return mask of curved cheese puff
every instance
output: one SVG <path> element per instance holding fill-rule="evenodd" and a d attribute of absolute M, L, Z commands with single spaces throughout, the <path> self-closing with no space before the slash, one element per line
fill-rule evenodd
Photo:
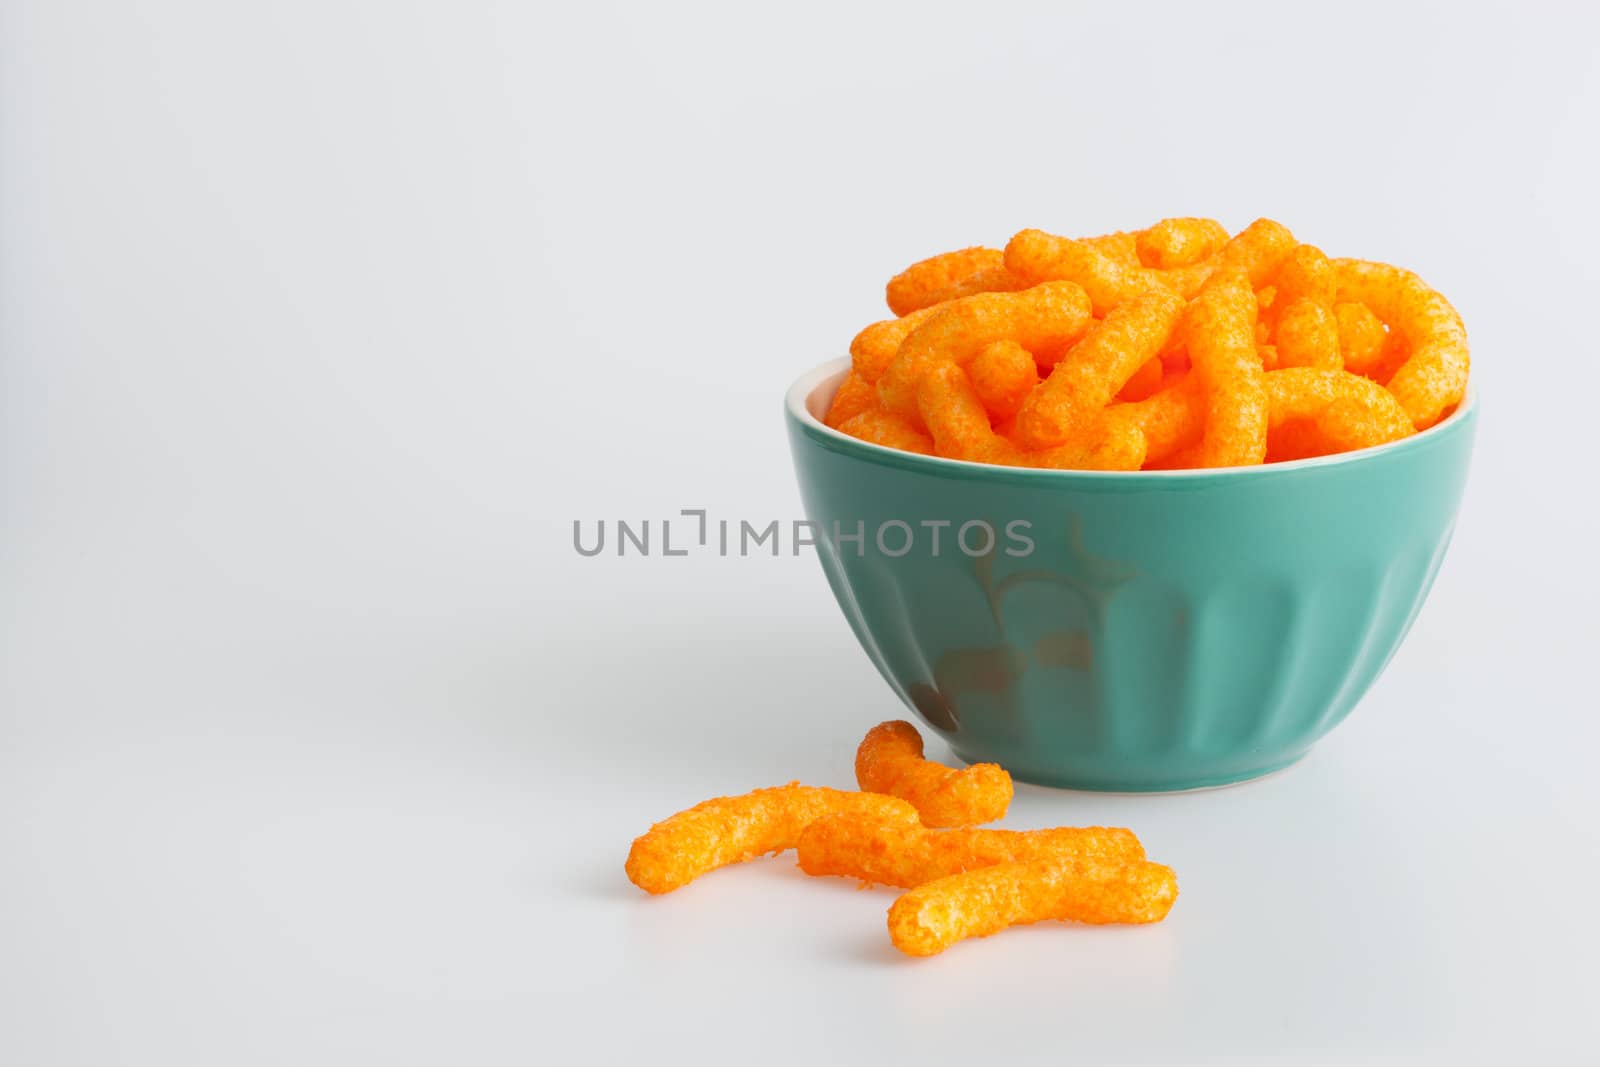
<path fill-rule="evenodd" d="M 933 454 L 933 439 L 904 417 L 885 411 L 874 402 L 874 406 L 842 422 L 836 429 L 843 433 L 869 443 L 921 454 Z"/>
<path fill-rule="evenodd" d="M 1381 402 L 1372 404 L 1365 399 L 1342 397 L 1335 400 L 1316 417 L 1314 424 L 1317 434 L 1329 445 L 1332 452 L 1343 452 L 1372 447 L 1404 438 L 1415 432 L 1413 425 L 1398 403 Z"/>
<path fill-rule="evenodd" d="M 1405 418 L 1396 398 L 1380 385 L 1364 377 L 1346 371 L 1309 368 L 1284 368 L 1265 374 L 1263 386 L 1267 400 L 1269 428 L 1274 429 L 1294 420 L 1314 420 L 1337 400 L 1349 400 L 1368 410 L 1379 424 L 1391 428 L 1403 426 Z"/>
<path fill-rule="evenodd" d="M 1410 355 L 1386 384 L 1419 431 L 1435 423 L 1446 410 L 1459 403 L 1465 395 L 1470 362 L 1467 334 L 1460 318 L 1450 303 L 1413 273 L 1389 265 L 1351 259 L 1333 260 L 1340 301 L 1364 303 L 1405 339 Z"/>
<path fill-rule="evenodd" d="M 1252 288 L 1263 286 L 1269 281 L 1279 265 L 1295 246 L 1295 239 L 1289 230 L 1273 220 L 1263 218 L 1255 221 L 1232 238 L 1217 254 L 1213 279 L 1219 279 L 1219 284 L 1227 284 L 1222 280 L 1235 271 L 1248 274 Z"/>
<path fill-rule="evenodd" d="M 1191 299 L 1200 292 L 1218 268 L 1217 256 L 1191 265 L 1167 270 L 1153 270 L 1148 273 L 1166 287 L 1180 294 L 1186 299 Z"/>
<path fill-rule="evenodd" d="M 1278 316 L 1274 333 L 1277 364 L 1286 367 L 1308 366 L 1329 369 L 1342 368 L 1338 321 L 1329 306 L 1307 297 L 1294 297 Z"/>
<path fill-rule="evenodd" d="M 1250 465 L 1262 462 L 1266 448 L 1267 407 L 1262 388 L 1262 370 L 1254 339 L 1256 300 L 1246 275 L 1237 271 L 1214 278 L 1190 306 L 1183 325 L 1186 344 L 1204 396 L 1206 418 L 1197 461 L 1203 467 Z"/>
<path fill-rule="evenodd" d="M 1201 440 L 1205 422 L 1205 404 L 1197 376 L 1186 375 L 1170 386 L 1140 402 L 1115 404 L 1106 409 L 1103 419 L 1112 423 L 1120 422 L 1138 429 L 1145 443 L 1144 467 L 1165 461 L 1181 450 L 1194 446 Z"/>
<path fill-rule="evenodd" d="M 1153 395 L 1161 388 L 1165 372 L 1162 360 L 1159 355 L 1146 361 L 1128 380 L 1117 394 L 1116 399 L 1130 402 L 1143 400 Z"/>
<path fill-rule="evenodd" d="M 852 358 L 852 370 L 868 382 L 876 383 L 891 364 L 900 345 L 911 332 L 935 312 L 937 308 L 926 308 L 895 319 L 885 320 L 871 324 L 859 332 L 851 342 L 849 350 Z"/>
<path fill-rule="evenodd" d="M 1006 464 L 1014 462 L 1016 448 L 993 430 L 988 413 L 964 370 L 953 363 L 941 363 L 924 375 L 918 391 L 918 410 L 923 423 L 931 434 L 935 453 L 943 457 L 968 461 Z"/>
<path fill-rule="evenodd" d="M 1091 322 L 1089 303 L 1081 288 L 1069 282 L 1059 282 L 1010 293 L 980 293 L 938 306 L 905 337 L 888 369 L 878 381 L 880 399 L 886 408 L 912 418 L 917 416 L 917 388 L 925 372 L 942 361 L 965 365 L 990 343 L 1011 339 L 1040 358 L 1063 349 L 1080 338 Z"/>
<path fill-rule="evenodd" d="M 841 423 L 864 411 L 878 406 L 876 388 L 852 369 L 845 376 L 834 395 L 824 421 L 827 426 L 837 429 Z"/>
<path fill-rule="evenodd" d="M 1364 374 L 1376 365 L 1383 352 L 1387 334 L 1381 319 L 1366 305 L 1355 302 L 1343 302 L 1333 306 L 1338 329 L 1342 367 L 1355 373 Z"/>
<path fill-rule="evenodd" d="M 1017 233 L 1005 247 L 1005 265 L 1011 273 L 1033 284 L 1055 281 L 1076 282 L 1087 294 L 1095 315 L 1102 317 L 1122 302 L 1156 287 L 1168 287 L 1155 272 L 1120 263 L 1088 243 L 1031 229 Z"/>
<path fill-rule="evenodd" d="M 1068 827 L 1028 831 L 980 829 L 932 830 L 902 823 L 885 823 L 863 816 L 843 814 L 822 818 L 807 826 L 796 845 L 799 865 L 808 875 L 850 877 L 866 882 L 908 888 L 951 875 L 1002 863 L 1026 862 L 1054 857 L 1121 862 L 1143 860 L 1146 854 L 1138 838 L 1128 829 L 1099 827 Z"/>
<path fill-rule="evenodd" d="M 917 810 L 924 825 L 938 827 L 971 825 L 1003 818 L 1012 797 L 1013 787 L 1009 774 L 993 763 L 976 764 L 958 770 L 924 759 L 922 738 L 913 725 L 903 721 L 888 721 L 873 728 L 859 744 L 855 762 L 856 778 L 863 790 L 895 796 L 910 802 Z"/>
<path fill-rule="evenodd" d="M 1093 237 L 1083 238 L 1084 242 L 1114 261 L 1130 266 L 1140 266 L 1140 259 L 1138 249 L 1138 232 L 1118 232 Z"/>
<path fill-rule="evenodd" d="M 1115 864 L 1056 858 L 1023 863 L 995 865 L 927 882 L 905 892 L 891 907 L 887 918 L 890 937 L 897 948 L 911 956 L 933 956 L 964 938 L 988 936 L 1011 926 L 1047 920 L 1064 920 L 1098 924 L 1156 922 L 1166 917 L 1178 894 L 1175 874 L 1169 867 L 1144 861 Z"/>
<path fill-rule="evenodd" d="M 1117 306 L 1062 358 L 1039 388 L 1030 393 L 1017 416 L 1016 441 L 1025 449 L 1051 448 L 1081 432 L 1145 362 L 1156 357 L 1167 342 L 1185 307 L 1182 297 L 1163 289 L 1152 289 Z"/>
<path fill-rule="evenodd" d="M 939 303 L 931 295 L 956 285 L 982 271 L 1003 267 L 1003 255 L 1000 250 L 979 246 L 943 253 L 914 263 L 889 281 L 886 287 L 886 301 L 893 314 L 900 316 Z"/>
<path fill-rule="evenodd" d="M 671 892 L 712 869 L 793 847 L 807 824 L 829 813 L 856 813 L 886 822 L 916 824 L 916 811 L 908 802 L 879 794 L 803 786 L 793 783 L 785 786 L 760 789 L 740 796 L 712 798 L 662 821 L 634 841 L 624 868 L 633 884 L 653 894 Z"/>
<path fill-rule="evenodd" d="M 1210 257 L 1222 248 L 1230 238 L 1228 231 L 1217 220 L 1194 217 L 1176 217 L 1162 220 L 1137 235 L 1137 254 L 1139 262 L 1148 267 L 1166 269 L 1190 266 Z"/>
<path fill-rule="evenodd" d="M 1010 274 L 1004 266 L 981 270 L 961 279 L 942 289 L 929 291 L 925 296 L 925 306 L 930 307 L 982 292 L 1015 292 L 1029 287 L 1026 282 Z"/>
<path fill-rule="evenodd" d="M 1039 381 L 1038 367 L 1032 354 L 1014 341 L 1002 340 L 987 346 L 969 363 L 966 369 L 973 388 L 990 416 L 997 420 L 1008 419 L 1015 415 Z"/>
<path fill-rule="evenodd" d="M 1051 448 L 1025 453 L 1021 461 L 1024 465 L 1050 469 L 1129 471 L 1141 469 L 1146 457 L 1146 446 L 1144 437 L 1137 427 L 1125 421 L 1099 418 L 1092 427 Z"/>

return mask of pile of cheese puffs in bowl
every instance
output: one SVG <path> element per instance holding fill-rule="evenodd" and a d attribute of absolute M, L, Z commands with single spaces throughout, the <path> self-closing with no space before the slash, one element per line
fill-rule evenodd
<path fill-rule="evenodd" d="M 1272 220 L 1259 219 L 1234 235 L 1211 218 L 1168 218 L 1142 230 L 1075 239 L 1031 229 L 1016 233 L 1003 248 L 973 247 L 925 258 L 889 280 L 886 296 L 893 317 L 867 326 L 851 342 L 851 367 L 826 413 L 827 426 L 871 444 L 963 461 L 1019 467 L 1117 471 L 1236 467 L 1297 460 L 1384 445 L 1428 428 L 1453 411 L 1465 395 L 1470 360 L 1464 324 L 1448 300 L 1408 270 L 1367 260 L 1331 257 Z"/>

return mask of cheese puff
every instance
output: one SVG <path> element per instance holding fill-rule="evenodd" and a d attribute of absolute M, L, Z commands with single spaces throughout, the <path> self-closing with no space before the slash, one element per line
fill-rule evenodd
<path fill-rule="evenodd" d="M 942 361 L 965 365 L 990 343 L 1011 339 L 1038 357 L 1064 349 L 1081 337 L 1091 322 L 1089 301 L 1080 287 L 1069 282 L 1058 282 L 1011 293 L 980 293 L 941 305 L 904 338 L 894 358 L 878 382 L 880 399 L 886 408 L 912 418 L 917 416 L 917 388 L 925 372 Z"/>
<path fill-rule="evenodd" d="M 875 386 L 852 369 L 844 377 L 833 398 L 824 421 L 830 427 L 837 429 L 841 423 L 864 411 L 878 406 Z"/>
<path fill-rule="evenodd" d="M 1160 463 L 1182 450 L 1198 444 L 1204 429 L 1206 408 L 1197 375 L 1187 375 L 1143 401 L 1115 404 L 1106 409 L 1102 419 L 1111 423 L 1123 423 L 1138 429 L 1145 442 L 1144 466 Z"/>
<path fill-rule="evenodd" d="M 653 894 L 672 892 L 710 870 L 795 846 L 804 826 L 829 813 L 857 813 L 888 823 L 916 824 L 916 809 L 904 800 L 875 793 L 846 791 L 795 784 L 761 789 L 739 796 L 712 798 L 657 823 L 633 842 L 624 868 L 632 883 Z"/>
<path fill-rule="evenodd" d="M 1000 864 L 938 879 L 908 890 L 889 908 L 888 927 L 893 945 L 910 956 L 931 956 L 966 938 L 988 936 L 1009 927 L 1046 920 L 1063 920 L 1097 924 L 1158 922 L 1168 914 L 1179 892 L 1173 870 L 1144 860 L 1118 864 L 1082 861 L 1074 858 L 1049 858 L 1026 863 Z"/>
<path fill-rule="evenodd" d="M 1329 306 L 1304 296 L 1292 298 L 1280 313 L 1273 333 L 1278 364 L 1285 367 L 1304 366 L 1337 369 L 1342 367 L 1338 322 Z"/>
<path fill-rule="evenodd" d="M 1008 419 L 1015 415 L 1029 394 L 1039 382 L 1039 371 L 1033 355 L 1015 341 L 1001 340 L 987 346 L 968 364 L 966 370 L 974 390 L 992 418 L 998 420 Z"/>
<path fill-rule="evenodd" d="M 886 411 L 875 405 L 849 418 L 836 427 L 840 432 L 867 442 L 899 450 L 931 455 L 934 451 L 933 438 L 904 417 Z"/>
<path fill-rule="evenodd" d="M 1266 463 L 1286 462 L 1330 454 L 1337 450 L 1317 428 L 1315 419 L 1295 419 L 1269 429 Z"/>
<path fill-rule="evenodd" d="M 856 780 L 863 790 L 899 797 L 915 806 L 924 825 L 933 827 L 966 826 L 1003 818 L 1014 792 L 1010 774 L 994 763 L 981 763 L 958 770 L 924 759 L 922 737 L 913 725 L 903 721 L 887 721 L 871 729 L 858 747 L 855 763 Z"/>
<path fill-rule="evenodd" d="M 1074 281 L 1087 293 L 1095 316 L 1102 317 L 1122 302 L 1163 284 L 1153 272 L 1117 262 L 1088 243 L 1054 235 L 1035 229 L 1027 229 L 1015 235 L 1005 248 L 1005 265 L 1011 273 L 1033 284 L 1055 281 Z"/>
<path fill-rule="evenodd" d="M 972 247 L 933 256 L 913 264 L 892 278 L 886 285 L 886 301 L 891 311 L 898 317 L 940 302 L 930 296 L 957 285 L 983 271 L 998 268 L 1003 270 L 1003 255 L 1000 250 L 984 247 Z"/>
<path fill-rule="evenodd" d="M 1277 368 L 1280 364 L 1279 354 L 1276 345 L 1257 343 L 1257 353 L 1264 370 L 1272 370 Z"/>
<path fill-rule="evenodd" d="M 1403 335 L 1411 353 L 1386 384 L 1419 430 L 1434 424 L 1446 410 L 1460 403 L 1466 391 L 1470 359 L 1466 330 L 1452 304 L 1413 273 L 1389 265 L 1351 259 L 1334 260 L 1338 301 L 1358 301 L 1370 307 L 1391 329 Z"/>
<path fill-rule="evenodd" d="M 1107 257 L 1124 265 L 1138 267 L 1140 262 L 1137 233 L 1120 231 L 1100 236 L 1082 238 L 1083 242 L 1089 245 Z"/>
<path fill-rule="evenodd" d="M 1344 368 L 1359 374 L 1365 374 L 1376 364 L 1382 354 L 1387 335 L 1381 319 L 1363 303 L 1345 302 L 1333 306 L 1338 329 L 1341 358 Z"/>
<path fill-rule="evenodd" d="M 1262 370 L 1254 339 L 1256 300 L 1246 274 L 1236 271 L 1213 279 L 1190 306 L 1183 325 L 1187 347 L 1205 398 L 1206 418 L 1198 455 L 1199 466 L 1212 467 L 1259 464 L 1264 458 L 1266 444 L 1267 406 L 1262 387 Z"/>
<path fill-rule="evenodd" d="M 1016 440 L 1025 449 L 1049 448 L 1062 443 L 1079 431 L 1107 404 L 1145 362 L 1158 356 L 1184 311 L 1183 298 L 1165 289 L 1152 289 L 1117 306 L 1062 358 L 1039 388 L 1028 396 L 1017 416 Z"/>
<path fill-rule="evenodd" d="M 859 332 L 851 342 L 849 351 L 852 358 L 852 369 L 868 382 L 876 383 L 892 362 L 900 345 L 911 332 L 934 313 L 935 308 L 925 308 L 896 319 L 885 320 L 871 324 Z"/>
<path fill-rule="evenodd" d="M 1399 369 L 1410 357 L 1410 347 L 1405 337 L 1397 330 L 1389 330 L 1377 360 L 1364 375 L 1379 383 L 1387 385 Z"/>
<path fill-rule="evenodd" d="M 1212 258 L 1187 266 L 1164 270 L 1153 270 L 1145 273 L 1166 287 L 1180 294 L 1186 299 L 1191 299 L 1200 292 L 1218 268 L 1218 257 Z"/>
<path fill-rule="evenodd" d="M 1025 453 L 1020 461 L 1023 465 L 1053 469 L 1128 471 L 1140 469 L 1146 459 L 1146 445 L 1144 435 L 1137 426 L 1128 421 L 1106 418 L 1102 412 L 1089 427 L 1074 434 L 1068 440 L 1047 449 Z"/>
<path fill-rule="evenodd" d="M 1331 309 L 1334 302 L 1336 287 L 1333 269 L 1330 261 L 1320 248 L 1307 244 L 1298 244 L 1293 247 L 1278 265 L 1272 276 L 1276 293 L 1277 307 L 1285 310 L 1295 300 L 1308 299 Z"/>
<path fill-rule="evenodd" d="M 1411 421 L 1397 403 L 1369 403 L 1365 398 L 1341 397 L 1329 404 L 1314 420 L 1315 430 L 1334 452 L 1346 452 L 1380 445 L 1404 438 L 1415 432 Z"/>
<path fill-rule="evenodd" d="M 1251 288 L 1257 288 L 1267 283 L 1280 264 L 1295 246 L 1295 240 L 1291 232 L 1280 224 L 1268 219 L 1258 219 L 1236 235 L 1217 253 L 1215 271 L 1211 278 L 1221 284 L 1227 284 L 1226 276 L 1240 270 L 1249 276 Z"/>
<path fill-rule="evenodd" d="M 976 462 L 1009 463 L 1016 450 L 1012 443 L 994 432 L 988 413 L 965 371 L 954 363 L 942 363 L 929 370 L 923 377 L 918 393 L 918 408 L 921 419 L 932 436 L 935 453 L 943 457 Z"/>
<path fill-rule="evenodd" d="M 1146 361 L 1128 380 L 1117 394 L 1116 400 L 1135 402 L 1145 399 L 1155 394 L 1161 387 L 1165 371 L 1162 359 L 1157 355 Z"/>
<path fill-rule="evenodd" d="M 1368 409 L 1385 426 L 1396 426 L 1403 415 L 1396 398 L 1380 385 L 1366 378 L 1346 371 L 1301 367 L 1275 370 L 1263 376 L 1263 387 L 1267 400 L 1269 428 L 1275 428 L 1289 421 L 1315 419 L 1337 400 L 1348 399 Z"/>
<path fill-rule="evenodd" d="M 1230 235 L 1220 223 L 1208 218 L 1181 217 L 1162 220 L 1137 235 L 1137 254 L 1139 262 L 1148 267 L 1163 269 L 1191 266 L 1213 255 L 1228 242 Z"/>
<path fill-rule="evenodd" d="M 804 828 L 796 847 L 799 866 L 808 875 L 848 877 L 871 883 L 909 888 L 944 877 L 998 864 L 1026 862 L 1054 857 L 1121 863 L 1145 859 L 1143 845 L 1129 829 L 1100 827 L 1068 827 L 1028 831 L 981 829 L 934 830 L 902 823 L 886 823 L 865 816 L 842 814 L 821 818 Z"/>
<path fill-rule="evenodd" d="M 982 292 L 1012 292 L 1030 287 L 1027 283 L 1011 274 L 1001 266 L 978 271 L 942 289 L 930 291 L 925 295 L 926 305 L 930 307 Z"/>

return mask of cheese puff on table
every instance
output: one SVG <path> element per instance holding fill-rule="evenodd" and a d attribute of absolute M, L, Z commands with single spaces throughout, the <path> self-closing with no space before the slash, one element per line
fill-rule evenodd
<path fill-rule="evenodd" d="M 924 825 L 935 827 L 967 826 L 997 820 L 1003 817 L 1013 796 L 1013 783 L 1007 771 L 992 763 L 976 764 L 957 770 L 923 758 L 923 740 L 916 728 L 906 721 L 887 721 L 871 729 L 859 745 L 855 762 L 856 779 L 863 790 L 903 798 L 916 808 Z"/>
<path fill-rule="evenodd" d="M 744 795 L 709 799 L 656 824 L 633 842 L 624 868 L 632 883 L 654 895 L 674 891 L 710 870 L 795 846 L 806 825 L 827 814 L 855 813 L 888 823 L 917 824 L 917 810 L 906 801 L 876 793 L 847 791 L 795 784 L 759 789 Z"/>
<path fill-rule="evenodd" d="M 1055 282 L 1012 293 L 982 293 L 949 302 L 928 310 L 932 313 L 904 338 L 887 370 L 878 381 L 880 400 L 887 409 L 911 417 L 917 417 L 917 389 L 925 372 L 942 361 L 965 365 L 987 346 L 1000 340 L 1012 340 L 1042 360 L 1067 348 L 1084 334 L 1091 322 L 1089 301 L 1080 287 L 1070 282 Z"/>
<path fill-rule="evenodd" d="M 1048 920 L 1074 921 L 1093 924 L 1158 922 L 1166 917 L 1178 894 L 1175 873 L 1166 866 L 1141 860 L 1117 864 L 1056 857 L 1024 863 L 1002 864 L 944 877 L 908 890 L 889 908 L 888 927 L 893 944 L 909 956 L 932 956 L 966 938 L 988 936 L 1012 926 Z"/>
<path fill-rule="evenodd" d="M 1025 831 L 970 829 L 933 830 L 901 823 L 884 823 L 865 816 L 843 814 L 821 818 L 805 828 L 796 847 L 799 865 L 808 875 L 848 877 L 871 883 L 909 888 L 954 874 L 1003 863 L 1016 863 L 1058 857 L 1119 863 L 1145 859 L 1144 847 L 1130 829 L 1099 827 L 1070 827 Z"/>
<path fill-rule="evenodd" d="M 1470 360 L 1467 336 L 1461 319 L 1449 301 L 1412 272 L 1384 264 L 1352 259 L 1334 259 L 1338 301 L 1364 303 L 1405 339 L 1410 354 L 1386 384 L 1419 431 L 1435 424 L 1445 411 L 1460 403 L 1466 391 Z"/>

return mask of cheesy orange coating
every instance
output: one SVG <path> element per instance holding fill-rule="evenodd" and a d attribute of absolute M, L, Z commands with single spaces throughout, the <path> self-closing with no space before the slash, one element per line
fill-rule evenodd
<path fill-rule="evenodd" d="M 710 870 L 795 846 L 805 825 L 829 813 L 858 813 L 886 823 L 917 824 L 917 810 L 906 801 L 876 793 L 847 791 L 795 784 L 761 789 L 738 796 L 712 798 L 657 823 L 634 841 L 625 864 L 626 874 L 634 884 L 654 895 L 674 891 Z"/>
<path fill-rule="evenodd" d="M 1247 275 L 1240 270 L 1213 278 L 1202 293 L 1190 304 L 1182 327 L 1193 366 L 1204 395 L 1206 417 L 1197 457 L 1199 466 L 1212 467 L 1258 464 L 1264 459 L 1266 445 L 1267 407 L 1262 385 L 1263 374 L 1255 343 L 1254 330 L 1257 303 Z"/>
<path fill-rule="evenodd" d="M 934 446 L 932 437 L 903 416 L 888 412 L 877 406 L 874 397 L 874 406 L 843 421 L 836 428 L 841 432 L 869 443 L 921 454 L 933 454 Z"/>
<path fill-rule="evenodd" d="M 1131 402 L 1143 400 L 1155 394 L 1161 388 L 1165 373 L 1163 362 L 1159 355 L 1145 361 L 1116 394 L 1116 400 Z"/>
<path fill-rule="evenodd" d="M 1177 217 L 1162 220 L 1137 234 L 1137 254 L 1139 262 L 1145 266 L 1164 270 L 1190 266 L 1212 256 L 1228 242 L 1230 236 L 1226 228 L 1214 219 L 1195 217 Z"/>
<path fill-rule="evenodd" d="M 1321 249 L 1309 244 L 1297 244 L 1283 258 L 1272 275 L 1278 308 L 1285 309 L 1295 300 L 1308 299 L 1331 309 L 1335 299 L 1336 287 L 1332 263 Z"/>
<path fill-rule="evenodd" d="M 1102 317 L 1122 302 L 1158 286 L 1165 287 L 1154 272 L 1118 262 L 1086 242 L 1029 229 L 1019 232 L 1008 243 L 1005 250 L 1005 265 L 1011 273 L 1034 284 L 1056 281 L 1069 281 L 1078 284 L 1087 294 L 1095 316 Z"/>
<path fill-rule="evenodd" d="M 924 759 L 922 738 L 913 725 L 903 721 L 887 721 L 871 729 L 858 747 L 855 763 L 856 779 L 863 790 L 895 796 L 910 802 L 920 814 L 923 825 L 935 827 L 967 826 L 1003 818 L 1014 792 L 1010 775 L 995 763 L 974 764 L 958 770 Z"/>
<path fill-rule="evenodd" d="M 942 363 L 925 372 L 918 390 L 918 408 L 921 419 L 931 435 L 935 453 L 944 457 L 969 461 L 1005 464 L 1013 462 L 1016 448 L 993 430 L 989 415 L 965 371 L 953 363 Z"/>
<path fill-rule="evenodd" d="M 1343 452 L 1382 445 L 1408 436 L 1415 432 L 1413 425 L 1398 404 L 1385 401 L 1373 402 L 1368 398 L 1341 397 L 1336 399 L 1317 415 L 1314 424 L 1316 432 L 1329 447 L 1329 452 Z"/>
<path fill-rule="evenodd" d="M 827 426 L 837 429 L 841 423 L 864 411 L 878 406 L 875 386 L 852 369 L 841 382 L 831 402 L 824 421 Z"/>
<path fill-rule="evenodd" d="M 995 268 L 1003 269 L 1003 255 L 1000 250 L 978 246 L 947 252 L 918 261 L 893 277 L 886 285 L 886 302 L 895 316 L 902 316 L 940 302 L 934 295 L 965 282 L 978 273 Z"/>
<path fill-rule="evenodd" d="M 943 288 L 928 292 L 925 296 L 925 306 L 933 306 L 971 295 L 984 292 L 1010 292 L 1028 288 L 1028 284 L 1008 272 L 1004 266 L 982 269 Z"/>
<path fill-rule="evenodd" d="M 876 383 L 891 364 L 900 345 L 911 332 L 934 312 L 936 308 L 927 308 L 909 313 L 903 317 L 876 322 L 863 329 L 852 339 L 849 350 L 852 360 L 852 370 L 869 382 Z"/>
<path fill-rule="evenodd" d="M 1201 439 L 1205 422 L 1205 406 L 1197 375 L 1186 375 L 1143 401 L 1114 404 L 1105 411 L 1103 419 L 1111 423 L 1122 422 L 1134 427 L 1142 434 L 1145 444 L 1144 466 L 1163 462 L 1181 450 L 1197 445 Z"/>
<path fill-rule="evenodd" d="M 1263 387 L 1267 399 L 1269 428 L 1275 429 L 1285 423 L 1297 420 L 1314 420 L 1337 400 L 1349 400 L 1367 409 L 1379 424 L 1392 428 L 1402 426 L 1406 420 L 1396 398 L 1380 385 L 1365 377 L 1345 371 L 1303 367 L 1279 369 L 1263 375 Z"/>
<path fill-rule="evenodd" d="M 1143 845 L 1129 829 L 1098 827 L 1070 827 L 1025 831 L 974 829 L 934 830 L 902 823 L 885 823 L 863 816 L 844 814 L 821 818 L 807 826 L 796 845 L 800 868 L 812 876 L 842 876 L 877 884 L 909 888 L 943 877 L 1002 863 L 1014 863 L 1059 857 L 1118 863 L 1145 859 Z"/>
<path fill-rule="evenodd" d="M 1039 382 L 1038 367 L 1033 355 L 1015 341 L 1001 340 L 987 346 L 967 365 L 966 371 L 974 389 L 987 412 L 995 420 L 1007 419 L 1015 415 L 1028 395 Z"/>
<path fill-rule="evenodd" d="M 1382 354 L 1387 334 L 1381 319 L 1366 305 L 1354 302 L 1335 303 L 1334 312 L 1338 330 L 1342 367 L 1363 375 L 1377 363 Z"/>
<path fill-rule="evenodd" d="M 1015 438 L 1024 449 L 1041 449 L 1056 446 L 1084 429 L 1091 418 L 1104 408 L 1142 365 L 1158 356 L 1185 309 L 1182 297 L 1165 289 L 1150 289 L 1117 306 L 1056 364 L 1048 378 L 1027 397 L 1017 415 Z"/>
<path fill-rule="evenodd" d="M 1248 275 L 1252 288 L 1263 286 L 1269 281 L 1279 265 L 1295 246 L 1295 239 L 1288 229 L 1275 221 L 1263 218 L 1256 220 L 1236 235 L 1217 253 L 1213 279 L 1224 278 L 1231 273 L 1241 271 Z"/>
<path fill-rule="evenodd" d="M 1178 895 L 1177 877 L 1169 867 L 1146 861 L 1119 863 L 1088 862 L 1072 858 L 1050 858 L 1024 863 L 1001 864 L 944 877 L 907 890 L 889 909 L 888 924 L 891 940 L 901 951 L 913 956 L 933 956 L 965 938 L 988 936 L 1012 926 L 1054 919 L 1097 924 L 1158 922 L 1166 917 Z"/>
<path fill-rule="evenodd" d="M 1109 412 L 1103 412 L 1094 419 L 1090 426 L 1076 432 L 1065 441 L 1052 447 L 1023 453 L 1019 463 L 1033 467 L 1055 469 L 1122 471 L 1138 470 L 1146 460 L 1146 444 L 1143 432 L 1133 422 L 1108 417 Z"/>
<path fill-rule="evenodd" d="M 1118 231 L 1108 234 L 1085 238 L 1084 242 L 1114 261 L 1130 266 L 1140 266 L 1140 259 L 1138 248 L 1138 232 Z"/>
<path fill-rule="evenodd" d="M 1465 328 L 1453 305 L 1414 273 L 1393 266 L 1354 259 L 1333 260 L 1339 301 L 1366 303 L 1392 330 L 1402 334 L 1411 354 L 1385 383 L 1418 430 L 1429 427 L 1464 398 L 1471 360 Z"/>
<path fill-rule="evenodd" d="M 988 345 L 1001 340 L 1013 340 L 1037 357 L 1063 350 L 1081 337 L 1091 322 L 1089 301 L 1081 288 L 1070 282 L 1058 282 L 1009 293 L 980 293 L 928 309 L 932 313 L 907 335 L 878 383 L 880 400 L 886 408 L 912 418 L 917 416 L 917 389 L 927 370 L 944 361 L 964 366 Z"/>
<path fill-rule="evenodd" d="M 1276 359 L 1279 366 L 1289 367 L 1304 366 L 1333 369 L 1342 367 L 1338 322 L 1330 306 L 1308 297 L 1292 297 L 1279 314 L 1273 334 Z"/>

